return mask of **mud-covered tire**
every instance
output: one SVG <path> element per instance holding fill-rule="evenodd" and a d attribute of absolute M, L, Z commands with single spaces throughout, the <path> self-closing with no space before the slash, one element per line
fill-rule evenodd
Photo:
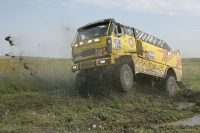
<path fill-rule="evenodd" d="M 166 76 L 165 80 L 164 81 L 164 88 L 166 92 L 168 97 L 171 98 L 175 96 L 176 92 L 176 81 L 174 77 L 172 76 Z"/>
<path fill-rule="evenodd" d="M 87 92 L 90 96 L 91 95 L 95 92 L 95 87 L 97 86 L 97 82 L 94 78 L 90 77 L 87 77 L 86 80 Z"/>
<path fill-rule="evenodd" d="M 76 76 L 75 81 L 75 86 L 77 93 L 78 94 L 82 96 L 83 95 L 87 95 L 88 91 L 87 90 L 86 82 L 82 80 L 82 77 L 80 73 L 79 72 Z"/>
<path fill-rule="evenodd" d="M 131 69 L 129 65 L 127 64 L 120 64 L 115 70 L 114 77 L 114 81 L 115 87 L 119 90 L 124 92 L 124 91 L 126 92 L 130 90 L 133 86 L 133 74 Z"/>

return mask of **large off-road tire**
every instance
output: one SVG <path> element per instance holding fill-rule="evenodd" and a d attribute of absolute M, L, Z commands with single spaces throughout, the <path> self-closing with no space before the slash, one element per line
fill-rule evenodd
<path fill-rule="evenodd" d="M 169 98 L 171 98 L 175 96 L 176 92 L 176 82 L 174 77 L 172 76 L 166 76 L 166 78 L 164 80 L 164 88 Z"/>
<path fill-rule="evenodd" d="M 78 95 L 79 93 L 80 96 L 87 95 L 88 91 L 87 89 L 86 80 L 85 82 L 82 78 L 82 76 L 79 72 L 76 76 L 75 81 L 75 87 Z"/>
<path fill-rule="evenodd" d="M 118 90 L 127 92 L 128 91 L 133 87 L 133 74 L 131 69 L 129 65 L 127 64 L 121 64 L 115 69 L 114 78 L 114 83 L 116 87 Z"/>
<path fill-rule="evenodd" d="M 97 85 L 98 80 L 91 77 L 87 77 L 86 80 L 87 92 L 90 96 L 91 95 L 95 92 L 95 88 Z M 96 82 L 96 80 L 97 80 L 97 81 Z"/>

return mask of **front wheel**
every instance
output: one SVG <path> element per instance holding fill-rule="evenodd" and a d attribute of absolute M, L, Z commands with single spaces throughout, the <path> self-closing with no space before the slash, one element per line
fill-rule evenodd
<path fill-rule="evenodd" d="M 121 91 L 129 91 L 133 86 L 133 74 L 131 69 L 129 65 L 127 64 L 122 64 L 120 65 L 119 65 L 115 71 L 114 77 L 115 81 L 114 85 L 115 84 L 117 88 L 118 89 Z"/>
<path fill-rule="evenodd" d="M 76 76 L 75 81 L 75 86 L 76 90 L 79 95 L 86 95 L 87 93 L 87 88 L 86 83 L 83 79 L 81 74 L 79 72 Z"/>
<path fill-rule="evenodd" d="M 167 93 L 168 97 L 170 97 L 170 98 L 174 96 L 176 92 L 176 82 L 174 77 L 172 76 L 167 76 L 164 82 L 164 86 Z"/>

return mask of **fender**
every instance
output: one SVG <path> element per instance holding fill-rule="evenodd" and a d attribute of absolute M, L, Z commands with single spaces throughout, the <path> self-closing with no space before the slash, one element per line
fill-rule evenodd
<path fill-rule="evenodd" d="M 174 76 L 174 77 L 177 81 L 177 77 L 175 72 L 173 68 L 168 66 L 165 71 L 165 73 L 163 77 L 164 78 L 168 75 L 166 74 L 173 76 Z"/>

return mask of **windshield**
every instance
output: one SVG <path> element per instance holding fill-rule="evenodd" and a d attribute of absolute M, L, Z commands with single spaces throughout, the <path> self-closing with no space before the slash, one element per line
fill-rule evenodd
<path fill-rule="evenodd" d="M 79 42 L 86 39 L 95 37 L 104 36 L 106 35 L 108 27 L 108 23 L 102 23 L 104 24 L 100 24 L 86 27 L 78 30 L 78 34 L 77 35 L 74 43 L 78 43 Z"/>

